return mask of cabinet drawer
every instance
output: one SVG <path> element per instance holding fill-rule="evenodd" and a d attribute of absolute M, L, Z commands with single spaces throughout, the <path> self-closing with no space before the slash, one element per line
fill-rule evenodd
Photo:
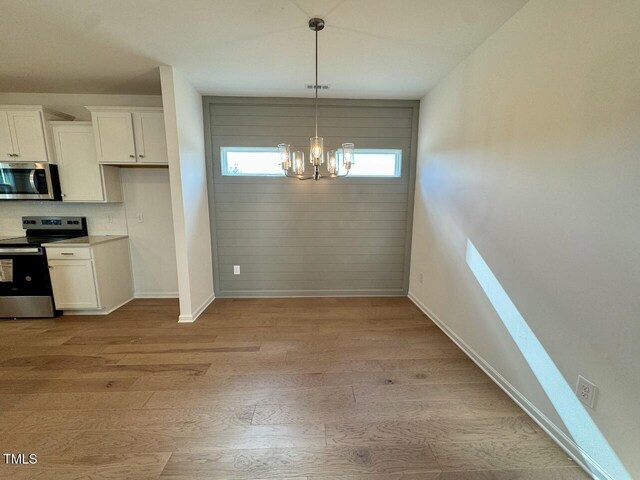
<path fill-rule="evenodd" d="M 91 248 L 68 248 L 52 247 L 46 248 L 47 258 L 50 259 L 66 259 L 70 260 L 77 259 L 91 259 Z"/>

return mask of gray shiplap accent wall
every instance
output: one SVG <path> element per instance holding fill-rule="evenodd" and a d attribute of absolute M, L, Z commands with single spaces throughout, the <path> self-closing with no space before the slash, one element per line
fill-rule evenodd
<path fill-rule="evenodd" d="M 301 181 L 280 177 L 231 177 L 221 175 L 220 148 L 226 146 L 274 147 L 279 143 L 289 143 L 304 151 L 307 161 L 309 137 L 313 134 L 314 118 L 313 99 L 287 98 L 203 97 L 214 266 L 216 297 L 335 295 L 406 295 L 408 290 L 419 101 L 321 99 L 319 111 L 319 135 L 324 137 L 325 149 L 336 148 L 344 142 L 353 141 L 357 148 L 402 149 L 402 174 L 400 178 L 348 178 L 330 181 Z M 233 276 L 233 265 L 241 265 L 241 275 Z"/>

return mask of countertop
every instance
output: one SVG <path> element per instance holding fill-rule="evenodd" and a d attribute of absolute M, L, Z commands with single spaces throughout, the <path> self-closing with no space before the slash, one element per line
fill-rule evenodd
<path fill-rule="evenodd" d="M 41 246 L 50 248 L 61 247 L 90 247 L 112 241 L 129 238 L 127 235 L 109 235 L 97 236 L 92 235 L 73 238 L 49 243 L 45 243 Z"/>

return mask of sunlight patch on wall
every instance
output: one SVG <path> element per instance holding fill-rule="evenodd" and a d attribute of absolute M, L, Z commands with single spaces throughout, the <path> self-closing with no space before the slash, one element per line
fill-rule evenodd
<path fill-rule="evenodd" d="M 573 439 L 583 452 L 597 463 L 616 480 L 631 480 L 631 477 L 574 392 L 503 288 L 471 241 L 467 238 L 466 262 L 473 273 L 548 397 L 567 428 Z"/>

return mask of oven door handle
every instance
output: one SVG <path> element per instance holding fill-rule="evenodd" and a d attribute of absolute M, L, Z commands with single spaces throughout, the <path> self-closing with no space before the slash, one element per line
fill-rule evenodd
<path fill-rule="evenodd" d="M 22 254 L 31 255 L 38 255 L 42 253 L 40 248 L 36 247 L 14 247 L 10 248 L 0 248 L 0 255 L 9 255 L 9 254 L 13 255 L 18 254 L 18 255 Z"/>

